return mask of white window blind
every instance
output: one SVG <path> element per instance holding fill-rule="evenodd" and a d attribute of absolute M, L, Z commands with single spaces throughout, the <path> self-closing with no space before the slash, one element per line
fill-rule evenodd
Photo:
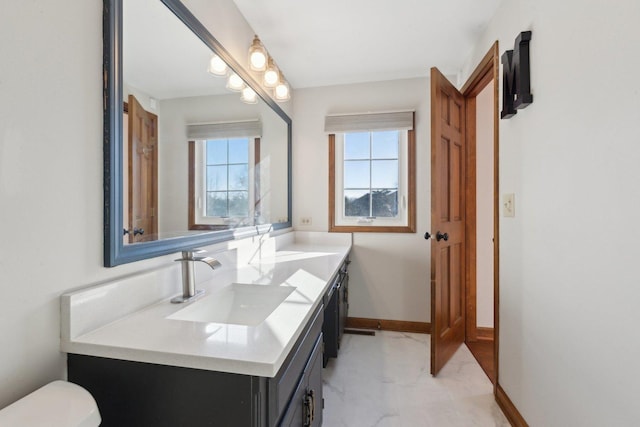
<path fill-rule="evenodd" d="M 260 120 L 253 120 L 251 121 L 231 122 L 204 124 L 193 124 L 187 125 L 187 135 L 190 140 L 204 140 L 249 137 L 261 137 L 262 129 Z"/>
<path fill-rule="evenodd" d="M 374 113 L 339 115 L 330 115 L 325 117 L 325 132 L 330 133 L 337 133 L 369 131 L 399 130 L 404 131 L 413 129 L 413 111 L 404 111 L 402 112 Z"/>

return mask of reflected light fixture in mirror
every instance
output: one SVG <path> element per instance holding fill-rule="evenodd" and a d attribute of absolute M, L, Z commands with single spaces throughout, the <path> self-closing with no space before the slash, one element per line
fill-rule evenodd
<path fill-rule="evenodd" d="M 257 104 L 258 100 L 256 92 L 251 88 L 250 87 L 246 87 L 242 90 L 241 99 L 242 101 L 248 104 Z"/>
<path fill-rule="evenodd" d="M 229 77 L 226 85 L 227 89 L 234 91 L 241 91 L 244 89 L 245 85 L 244 81 L 235 73 L 232 73 Z"/>
<path fill-rule="evenodd" d="M 249 50 L 249 63 L 251 70 L 258 71 L 263 71 L 266 69 L 267 61 L 267 54 L 266 50 L 260 41 L 256 34 Z"/>
<path fill-rule="evenodd" d="M 208 71 L 211 74 L 218 76 L 226 76 L 227 72 L 227 65 L 219 56 L 214 54 L 210 60 Z"/>

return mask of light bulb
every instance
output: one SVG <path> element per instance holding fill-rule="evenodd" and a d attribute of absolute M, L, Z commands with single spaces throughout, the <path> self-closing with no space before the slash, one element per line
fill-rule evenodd
<path fill-rule="evenodd" d="M 257 51 L 252 53 L 250 58 L 251 64 L 251 68 L 257 70 L 257 71 L 264 70 L 266 62 L 266 57 L 263 52 Z"/>
<path fill-rule="evenodd" d="M 279 77 L 280 83 L 276 86 L 274 91 L 276 101 L 286 101 L 290 99 L 290 91 L 289 84 L 285 80 L 280 72 Z"/>
<path fill-rule="evenodd" d="M 249 87 L 244 87 L 246 88 L 242 89 L 241 100 L 246 103 L 251 104 L 256 104 L 257 102 L 257 95 L 255 91 L 251 88 Z"/>
<path fill-rule="evenodd" d="M 249 49 L 249 65 L 252 70 L 257 71 L 264 71 L 266 67 L 267 61 L 267 54 L 266 50 L 260 41 L 257 35 L 256 35 Z"/>
<path fill-rule="evenodd" d="M 245 87 L 244 82 L 236 73 L 233 73 L 229 76 L 226 87 L 231 90 L 234 91 L 240 91 Z"/>
<path fill-rule="evenodd" d="M 267 67 L 265 73 L 263 77 L 264 85 L 271 88 L 277 86 L 280 80 L 279 77 L 279 71 L 270 57 L 268 60 Z"/>
<path fill-rule="evenodd" d="M 276 98 L 279 99 L 287 99 L 288 97 L 288 87 L 284 84 L 279 84 L 276 88 Z"/>
<path fill-rule="evenodd" d="M 225 76 L 227 72 L 227 64 L 217 55 L 213 55 L 210 60 L 208 71 L 210 73 L 219 76 Z"/>

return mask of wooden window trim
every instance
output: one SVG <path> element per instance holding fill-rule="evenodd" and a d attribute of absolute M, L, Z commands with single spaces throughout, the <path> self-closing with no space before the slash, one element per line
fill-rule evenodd
<path fill-rule="evenodd" d="M 416 233 L 416 152 L 415 129 L 408 130 L 407 140 L 408 148 L 407 146 L 408 160 L 407 164 L 408 182 L 408 224 L 405 226 L 388 226 L 352 225 L 344 226 L 336 225 L 335 218 L 335 172 L 336 168 L 335 155 L 335 134 L 329 134 L 329 204 L 329 232 L 357 232 L 404 233 Z"/>
<path fill-rule="evenodd" d="M 196 224 L 196 218 L 195 177 L 196 176 L 195 159 L 195 154 L 196 144 L 194 140 L 188 142 L 188 230 L 207 230 L 212 231 L 229 229 L 229 225 L 201 224 Z M 255 184 L 254 197 L 254 206 L 258 206 L 260 202 L 259 185 L 258 179 L 259 175 L 258 173 L 260 160 L 260 144 L 261 138 L 257 137 L 254 140 L 255 153 L 254 156 L 254 166 L 255 170 L 254 177 Z"/>

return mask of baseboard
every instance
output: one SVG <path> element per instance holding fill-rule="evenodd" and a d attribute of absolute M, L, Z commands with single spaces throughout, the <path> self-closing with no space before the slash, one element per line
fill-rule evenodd
<path fill-rule="evenodd" d="M 517 427 L 528 427 L 527 423 L 506 393 L 498 383 L 496 387 L 496 392 L 495 397 L 496 401 L 502 410 L 512 426 Z"/>
<path fill-rule="evenodd" d="M 479 340 L 488 340 L 490 341 L 494 340 L 494 328 L 482 327 L 477 327 L 476 330 L 476 338 Z"/>
<path fill-rule="evenodd" d="M 346 327 L 356 329 L 373 329 L 403 332 L 421 333 L 428 334 L 431 332 L 431 324 L 427 322 L 401 321 L 397 320 L 372 319 L 367 318 L 348 317 L 346 323 Z"/>

